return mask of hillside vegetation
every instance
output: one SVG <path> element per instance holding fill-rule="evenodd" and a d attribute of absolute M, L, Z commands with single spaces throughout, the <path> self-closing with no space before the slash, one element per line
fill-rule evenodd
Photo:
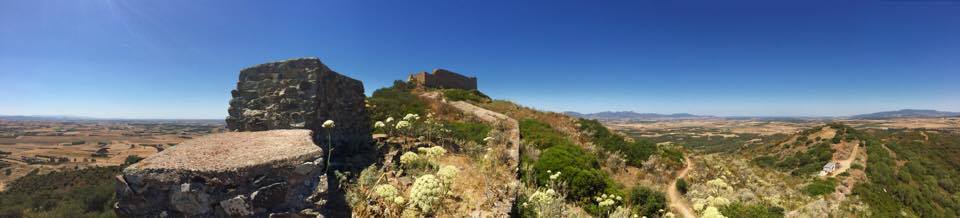
<path fill-rule="evenodd" d="M 867 152 L 870 157 L 867 164 L 867 174 L 871 182 L 855 188 L 854 193 L 870 205 L 873 217 L 891 217 L 904 215 L 922 217 L 957 217 L 960 212 L 960 170 L 960 136 L 953 134 L 944 134 L 928 131 L 923 133 L 925 137 L 919 131 L 897 130 L 871 131 L 873 136 L 867 142 Z"/>
<path fill-rule="evenodd" d="M 115 166 L 113 167 L 98 167 L 58 172 L 52 172 L 45 174 L 39 174 L 35 171 L 9 184 L 6 190 L 0 193 L 0 217 L 116 217 L 112 208 L 114 201 L 114 177 L 122 167 Z"/>

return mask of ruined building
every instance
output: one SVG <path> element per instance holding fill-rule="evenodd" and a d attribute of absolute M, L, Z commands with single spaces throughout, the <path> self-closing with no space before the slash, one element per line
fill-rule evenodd
<path fill-rule="evenodd" d="M 311 129 L 318 143 L 326 143 L 328 134 L 340 152 L 357 152 L 361 147 L 370 144 L 371 138 L 370 120 L 366 111 L 364 90 L 362 82 L 345 76 L 331 70 L 317 58 L 303 58 L 277 62 L 262 64 L 242 70 L 228 110 L 229 116 L 226 120 L 228 129 L 236 131 L 258 131 L 276 129 Z M 327 120 L 335 121 L 336 128 L 326 129 L 321 127 L 322 123 Z"/>
<path fill-rule="evenodd" d="M 422 87 L 433 88 L 456 89 L 472 90 L 477 88 L 477 81 L 476 77 L 469 77 L 443 69 L 435 69 L 432 73 L 422 72 L 410 75 L 407 81 Z"/>

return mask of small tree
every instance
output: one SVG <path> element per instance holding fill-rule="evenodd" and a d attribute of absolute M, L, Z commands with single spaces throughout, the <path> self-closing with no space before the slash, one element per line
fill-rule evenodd
<path fill-rule="evenodd" d="M 127 156 L 124 162 L 125 165 L 131 165 L 140 161 L 144 159 L 144 158 L 137 155 L 129 155 L 131 156 Z"/>
<path fill-rule="evenodd" d="M 686 194 L 688 191 L 688 183 L 682 178 L 678 178 L 676 183 L 676 187 L 678 191 L 682 194 Z"/>

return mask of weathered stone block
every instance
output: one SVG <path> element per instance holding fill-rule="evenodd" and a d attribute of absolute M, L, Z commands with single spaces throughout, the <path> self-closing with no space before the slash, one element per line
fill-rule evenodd
<path fill-rule="evenodd" d="M 257 132 L 234 132 L 215 134 L 189 140 L 127 167 L 117 179 L 116 187 L 118 202 L 115 209 L 120 217 L 158 217 L 163 213 L 176 217 L 249 216 L 266 216 L 270 214 L 302 210 L 313 206 L 308 203 L 307 196 L 322 194 L 316 192 L 318 183 L 324 175 L 323 168 L 322 150 L 312 142 L 312 133 L 308 130 L 273 130 Z"/>
<path fill-rule="evenodd" d="M 362 82 L 334 72 L 316 58 L 302 58 L 284 61 L 262 64 L 242 70 L 228 110 L 229 116 L 226 120 L 228 129 L 239 131 L 256 131 L 276 129 L 308 129 L 313 130 L 318 143 L 326 144 L 328 134 L 340 154 L 354 154 L 358 151 L 364 151 L 364 146 L 370 146 L 371 136 L 370 122 L 365 106 L 365 98 Z M 326 120 L 336 121 L 336 128 L 325 129 L 320 126 Z"/>

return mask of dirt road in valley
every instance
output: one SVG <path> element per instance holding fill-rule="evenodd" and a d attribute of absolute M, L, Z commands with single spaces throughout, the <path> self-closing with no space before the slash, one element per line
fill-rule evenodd
<path fill-rule="evenodd" d="M 693 164 L 688 157 L 684 156 L 684 161 L 686 165 L 684 169 L 683 169 L 678 173 L 676 178 L 669 184 L 668 191 L 668 200 L 670 201 L 669 206 L 671 208 L 675 211 L 680 213 L 683 217 L 690 218 L 696 218 L 695 214 L 691 208 L 691 207 L 683 198 L 676 187 L 677 179 L 685 177 L 687 173 L 692 167 Z"/>

